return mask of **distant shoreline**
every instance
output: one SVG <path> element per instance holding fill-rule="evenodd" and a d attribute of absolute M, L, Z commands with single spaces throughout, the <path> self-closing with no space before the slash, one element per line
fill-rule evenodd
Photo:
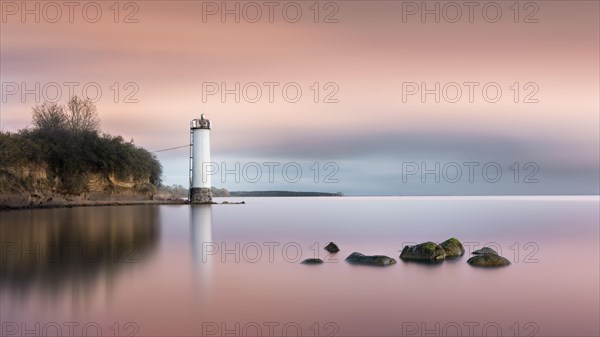
<path fill-rule="evenodd" d="M 333 197 L 344 196 L 340 193 L 316 192 L 290 191 L 283 191 L 273 190 L 271 191 L 231 191 L 229 194 L 230 197 Z"/>

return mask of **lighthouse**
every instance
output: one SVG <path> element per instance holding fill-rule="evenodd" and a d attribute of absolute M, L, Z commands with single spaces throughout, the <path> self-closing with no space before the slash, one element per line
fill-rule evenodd
<path fill-rule="evenodd" d="M 195 119 L 191 121 L 190 126 L 190 179 L 189 202 L 199 204 L 212 203 L 211 182 L 211 175 L 207 171 L 207 167 L 210 163 L 210 134 L 211 124 L 209 120 L 204 118 L 203 113 L 200 119 Z"/>

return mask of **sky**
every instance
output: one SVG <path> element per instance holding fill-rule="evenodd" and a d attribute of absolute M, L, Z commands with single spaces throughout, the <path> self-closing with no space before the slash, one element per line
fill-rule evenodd
<path fill-rule="evenodd" d="M 312 1 L 278 2 L 218 1 L 26 2 L 1 0 L 0 12 L 0 78 L 2 85 L 0 124 L 2 131 L 16 131 L 30 126 L 32 107 L 45 101 L 65 102 L 72 93 L 96 101 L 103 132 L 120 135 L 151 151 L 188 145 L 190 121 L 203 113 L 212 122 L 211 139 L 212 160 L 219 169 L 212 178 L 213 185 L 231 190 L 281 190 L 339 192 L 349 195 L 451 195 L 598 194 L 600 187 L 599 22 L 600 10 L 598 1 L 445 2 L 425 1 Z M 188 185 L 189 149 L 183 148 L 155 153 L 165 169 L 162 183 Z"/>

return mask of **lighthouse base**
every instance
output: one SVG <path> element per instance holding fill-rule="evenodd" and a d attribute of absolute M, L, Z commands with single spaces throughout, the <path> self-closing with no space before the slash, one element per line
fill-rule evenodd
<path fill-rule="evenodd" d="M 211 189 L 209 188 L 191 188 L 190 191 L 189 202 L 195 204 L 207 204 L 212 203 L 212 196 Z"/>

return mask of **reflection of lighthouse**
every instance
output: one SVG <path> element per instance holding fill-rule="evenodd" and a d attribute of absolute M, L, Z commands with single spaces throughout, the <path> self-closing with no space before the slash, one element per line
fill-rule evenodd
<path fill-rule="evenodd" d="M 211 177 L 206 170 L 210 162 L 210 133 L 211 123 L 201 115 L 201 119 L 195 119 L 191 121 L 190 126 L 191 147 L 190 152 L 190 184 L 189 201 L 192 203 L 212 203 L 211 184 Z"/>
<path fill-rule="evenodd" d="M 212 205 L 203 204 L 201 205 L 191 205 L 190 233 L 194 265 L 203 288 L 207 290 L 210 288 L 210 282 L 212 267 L 212 263 L 211 259 L 215 256 L 206 256 L 206 247 L 212 245 Z"/>

